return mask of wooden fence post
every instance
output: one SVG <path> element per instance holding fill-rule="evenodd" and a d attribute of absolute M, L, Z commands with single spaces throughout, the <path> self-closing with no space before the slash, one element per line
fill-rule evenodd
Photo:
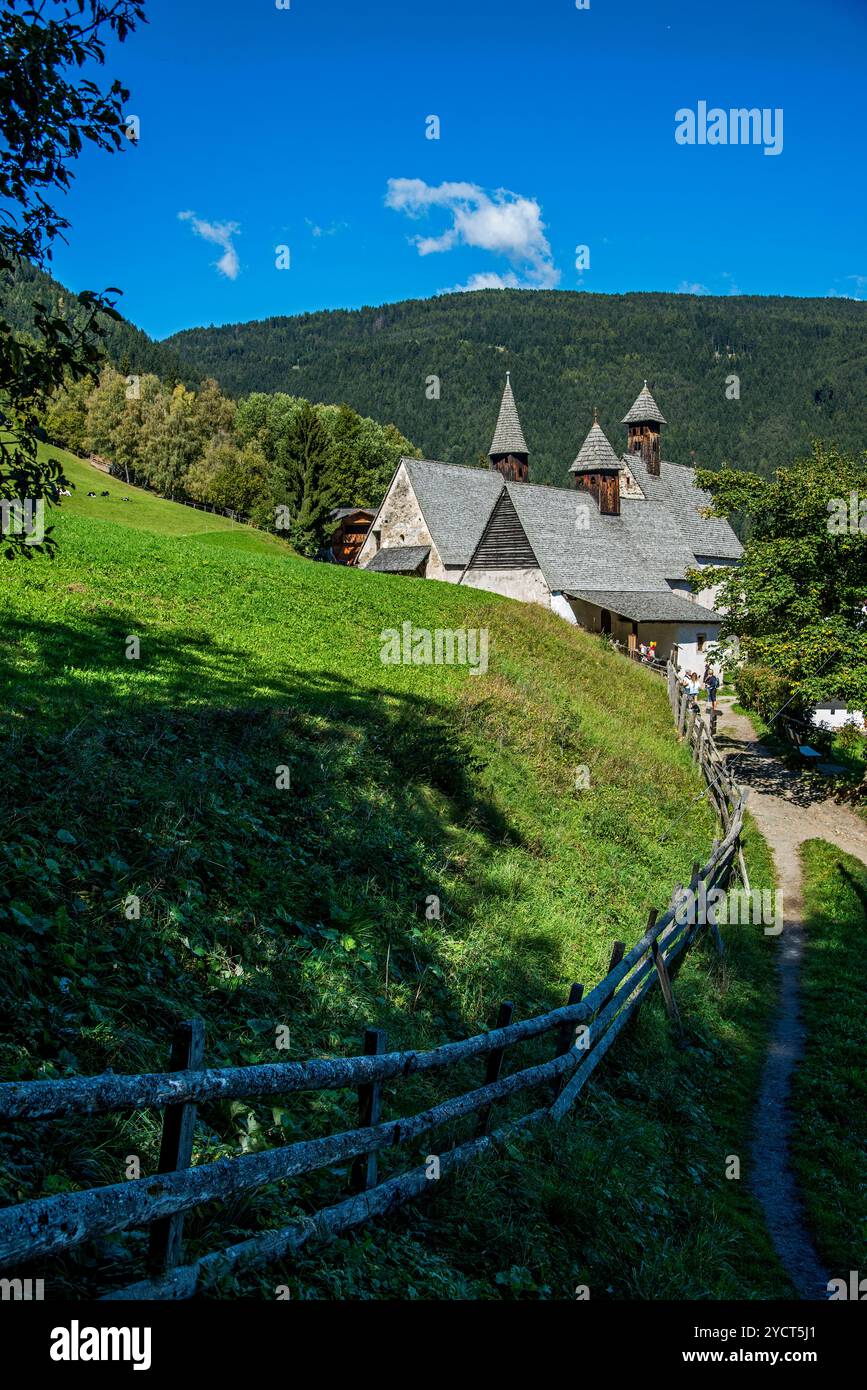
<path fill-rule="evenodd" d="M 688 695 L 685 687 L 681 691 L 677 720 L 677 732 L 679 737 L 683 736 L 685 728 L 685 723 L 688 701 Z"/>
<path fill-rule="evenodd" d="M 484 1084 L 491 1084 L 499 1079 L 505 1048 L 495 1048 L 488 1054 L 485 1069 Z M 514 1009 L 512 1001 L 503 1001 L 499 1007 L 496 1025 L 497 1029 L 505 1027 L 511 1023 Z M 477 1128 L 477 1138 L 488 1132 L 491 1110 L 493 1108 L 489 1105 L 480 1110 Z"/>
<path fill-rule="evenodd" d="M 696 724 L 696 736 L 693 748 L 693 761 L 702 766 L 702 749 L 705 733 L 705 726 L 700 714 L 695 716 Z"/>
<path fill-rule="evenodd" d="M 558 1029 L 555 1056 L 557 1057 L 565 1055 L 570 1049 L 573 1044 L 575 1029 L 571 1021 L 561 1025 Z M 585 985 L 579 983 L 572 983 L 566 1006 L 581 1002 Z M 565 1083 L 566 1077 L 557 1077 L 554 1082 L 553 1093 L 553 1099 L 556 1099 Z"/>
<path fill-rule="evenodd" d="M 361 1084 L 358 1088 L 358 1128 L 373 1127 L 380 1122 L 381 1106 L 381 1082 Z M 350 1181 L 351 1191 L 356 1193 L 365 1191 L 376 1186 L 378 1173 L 378 1154 L 374 1151 L 356 1156 L 352 1166 Z M 372 1028 L 364 1030 L 363 1055 L 382 1055 L 386 1050 L 386 1035 L 384 1030 Z"/>
<path fill-rule="evenodd" d="M 610 974 L 621 961 L 626 949 L 626 943 L 617 939 L 613 945 L 606 976 Z M 614 986 L 600 1003 L 597 1013 L 607 1006 L 615 992 L 616 986 Z"/>
<path fill-rule="evenodd" d="M 651 955 L 657 974 L 668 1014 L 677 1031 L 679 1041 L 683 1041 L 683 1028 L 676 1002 L 673 993 L 663 953 L 659 949 L 658 942 L 655 938 L 651 944 Z M 656 921 L 657 912 L 654 908 L 650 913 L 648 923 L 648 931 Z"/>
<path fill-rule="evenodd" d="M 165 1106 L 158 1169 L 159 1174 L 180 1171 L 190 1166 L 197 1108 L 193 1102 Z M 150 1229 L 148 1263 L 152 1272 L 157 1273 L 171 1268 L 181 1262 L 184 1213 L 180 1213 L 154 1221 Z M 202 1066 L 204 1055 L 204 1022 L 198 1018 L 177 1024 L 170 1051 L 169 1071 L 199 1070 Z"/>

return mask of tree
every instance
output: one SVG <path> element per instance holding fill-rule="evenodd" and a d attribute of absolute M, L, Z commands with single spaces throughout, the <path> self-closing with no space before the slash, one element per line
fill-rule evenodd
<path fill-rule="evenodd" d="M 50 401 L 44 415 L 44 427 L 50 442 L 59 444 L 80 455 L 85 452 L 85 444 L 89 396 L 92 390 L 92 382 L 88 377 L 77 381 L 70 380 L 55 392 Z"/>
<path fill-rule="evenodd" d="M 78 69 L 103 63 L 108 34 L 122 42 L 144 16 L 142 0 L 46 0 L 36 7 L 30 0 L 7 0 L 0 15 L 0 278 L 4 283 L 28 260 L 42 267 L 51 257 L 51 245 L 70 225 L 48 199 L 69 189 L 73 178 L 71 166 L 87 141 L 106 151 L 119 150 L 124 139 L 123 108 L 129 94 L 116 79 L 103 91 L 91 78 L 72 81 Z M 73 323 L 43 304 L 33 306 L 34 336 L 16 334 L 5 318 L 0 319 L 0 498 L 57 503 L 64 480 L 57 459 L 39 460 L 37 443 L 40 420 L 55 389 L 96 374 L 100 357 L 99 316 L 120 317 L 104 293 L 82 292 Z M 5 536 L 6 556 L 33 555 L 24 535 Z M 49 548 L 55 543 L 49 533 L 45 538 Z"/>
<path fill-rule="evenodd" d="M 741 650 L 749 662 L 772 671 L 794 698 L 793 708 L 810 706 L 822 698 L 839 698 L 867 708 L 867 453 L 858 460 L 816 443 L 811 457 L 777 472 L 769 482 L 737 470 L 697 471 L 697 483 L 713 496 L 713 514 L 728 515 L 741 511 L 749 518 L 750 532 L 741 566 L 693 572 L 690 577 L 702 585 L 721 583 L 719 604 L 726 613 L 722 636 L 738 636 Z"/>
<path fill-rule="evenodd" d="M 300 553 L 310 556 L 316 553 L 323 541 L 328 513 L 335 503 L 335 495 L 331 473 L 331 443 L 327 432 L 312 405 L 304 400 L 286 437 L 281 461 L 272 472 L 272 491 L 276 505 L 283 505 L 288 509 L 290 541 Z"/>
<path fill-rule="evenodd" d="M 165 496 L 173 498 L 176 492 L 183 491 L 183 480 L 204 447 L 197 424 L 195 393 L 178 383 L 171 391 L 161 390 L 146 407 L 143 413 L 139 444 L 142 471 L 150 486 Z"/>
<path fill-rule="evenodd" d="M 320 415 L 332 438 L 333 482 L 335 493 L 342 504 L 356 506 L 376 506 L 381 501 L 395 468 L 402 456 L 419 457 L 419 451 L 391 424 L 384 426 L 373 420 L 361 417 L 345 403 L 337 407 L 327 406 L 319 407 Z"/>
<path fill-rule="evenodd" d="M 268 496 L 266 479 L 267 463 L 258 445 L 254 442 L 247 443 L 239 450 L 236 444 L 224 433 L 210 440 L 202 457 L 193 464 L 184 480 L 184 488 L 190 497 L 225 510 L 229 510 L 248 516 L 258 511 Z M 273 522 L 273 510 L 269 516 Z"/>

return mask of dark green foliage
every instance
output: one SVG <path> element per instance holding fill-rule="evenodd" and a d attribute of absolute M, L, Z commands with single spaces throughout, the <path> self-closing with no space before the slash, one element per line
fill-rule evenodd
<path fill-rule="evenodd" d="M 153 373 L 170 385 L 181 380 L 190 386 L 196 378 L 182 364 L 177 354 L 160 344 L 122 317 L 98 314 L 96 320 L 103 353 L 122 375 Z M 3 309 L 7 321 L 18 334 L 36 336 L 34 305 L 38 302 L 47 306 L 52 315 L 72 326 L 81 319 L 82 307 L 80 297 L 67 289 L 49 274 L 28 262 L 22 262 L 8 275 L 2 287 Z"/>
<path fill-rule="evenodd" d="M 287 507 L 289 514 L 289 533 L 292 544 L 299 553 L 309 556 L 314 555 L 323 542 L 328 513 L 336 501 L 336 494 L 329 476 L 330 462 L 330 440 L 312 405 L 304 400 L 287 433 L 282 466 L 278 469 L 272 486 L 276 505 Z"/>
<path fill-rule="evenodd" d="M 703 571 L 704 583 L 721 582 L 720 605 L 726 616 L 722 634 L 739 637 L 742 652 L 750 661 L 771 669 L 795 698 L 797 708 L 827 697 L 846 700 L 862 708 L 867 700 L 867 504 L 867 453 L 857 458 L 817 445 L 810 456 L 777 471 L 769 482 L 739 471 L 699 472 L 697 481 L 713 495 L 715 512 L 725 516 L 737 511 L 747 517 L 749 534 L 742 563 L 735 568 Z"/>
<path fill-rule="evenodd" d="M 8 0 L 0 15 L 0 282 L 5 296 L 12 273 L 31 260 L 42 267 L 51 254 L 51 244 L 70 224 L 48 200 L 69 190 L 73 176 L 71 167 L 87 142 L 110 153 L 123 143 L 122 111 L 129 94 L 116 79 L 104 91 L 80 70 L 103 63 L 107 39 L 123 40 L 145 14 L 139 0 L 79 0 L 78 5 L 30 6 L 26 0 Z M 63 478 L 58 461 L 38 459 L 37 440 L 41 417 L 52 391 L 66 381 L 78 381 L 95 374 L 100 355 L 99 325 L 117 316 L 107 296 L 111 290 L 99 295 L 88 291 L 79 296 L 73 320 L 37 299 L 29 308 L 31 334 L 23 336 L 8 317 L 0 318 L 0 498 L 57 503 Z M 4 523 L 3 551 L 8 557 L 32 555 L 25 532 Z M 50 552 L 54 539 L 47 533 L 44 544 Z"/>
<path fill-rule="evenodd" d="M 867 429 L 867 307 L 855 301 L 748 297 L 715 298 L 655 293 L 604 296 L 573 292 L 505 290 L 444 296 L 352 311 L 332 311 L 186 331 L 166 340 L 195 376 L 213 375 L 228 392 L 287 390 L 319 400 L 345 401 L 362 414 L 394 421 L 399 431 L 418 442 L 427 457 L 468 464 L 490 445 L 507 367 L 511 369 L 518 409 L 531 454 L 531 479 L 566 485 L 568 468 L 599 406 L 601 424 L 618 451 L 626 445 L 621 422 L 646 376 L 668 424 L 663 431 L 663 457 L 687 464 L 694 449 L 699 464 L 715 468 L 727 463 L 765 476 L 809 448 L 814 436 L 851 451 L 861 446 Z M 424 384 L 431 373 L 441 378 L 441 400 L 427 400 Z M 740 399 L 727 399 L 727 377 L 739 376 Z"/>

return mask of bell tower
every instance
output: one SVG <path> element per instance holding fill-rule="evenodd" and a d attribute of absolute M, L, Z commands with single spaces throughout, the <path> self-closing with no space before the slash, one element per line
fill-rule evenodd
<path fill-rule="evenodd" d="M 597 413 L 594 409 L 593 424 L 570 470 L 574 477 L 576 487 L 588 491 L 594 498 L 601 515 L 620 515 L 620 462 L 598 422 Z"/>
<path fill-rule="evenodd" d="M 628 426 L 627 452 L 631 455 L 640 455 L 650 476 L 660 477 L 660 426 L 666 422 L 648 389 L 646 379 L 644 385 L 635 402 L 623 420 Z"/>
<path fill-rule="evenodd" d="M 494 435 L 489 452 L 491 468 L 499 471 L 505 480 L 527 482 L 529 477 L 528 451 L 522 431 L 510 382 L 510 374 L 507 370 L 505 385 Z"/>

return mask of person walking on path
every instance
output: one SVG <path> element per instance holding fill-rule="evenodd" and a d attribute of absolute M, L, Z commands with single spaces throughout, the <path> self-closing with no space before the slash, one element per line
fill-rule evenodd
<path fill-rule="evenodd" d="M 707 703 L 708 707 L 711 712 L 716 712 L 716 702 L 718 689 L 720 684 L 719 679 L 712 668 L 708 668 L 705 674 L 705 684 L 707 692 Z"/>

